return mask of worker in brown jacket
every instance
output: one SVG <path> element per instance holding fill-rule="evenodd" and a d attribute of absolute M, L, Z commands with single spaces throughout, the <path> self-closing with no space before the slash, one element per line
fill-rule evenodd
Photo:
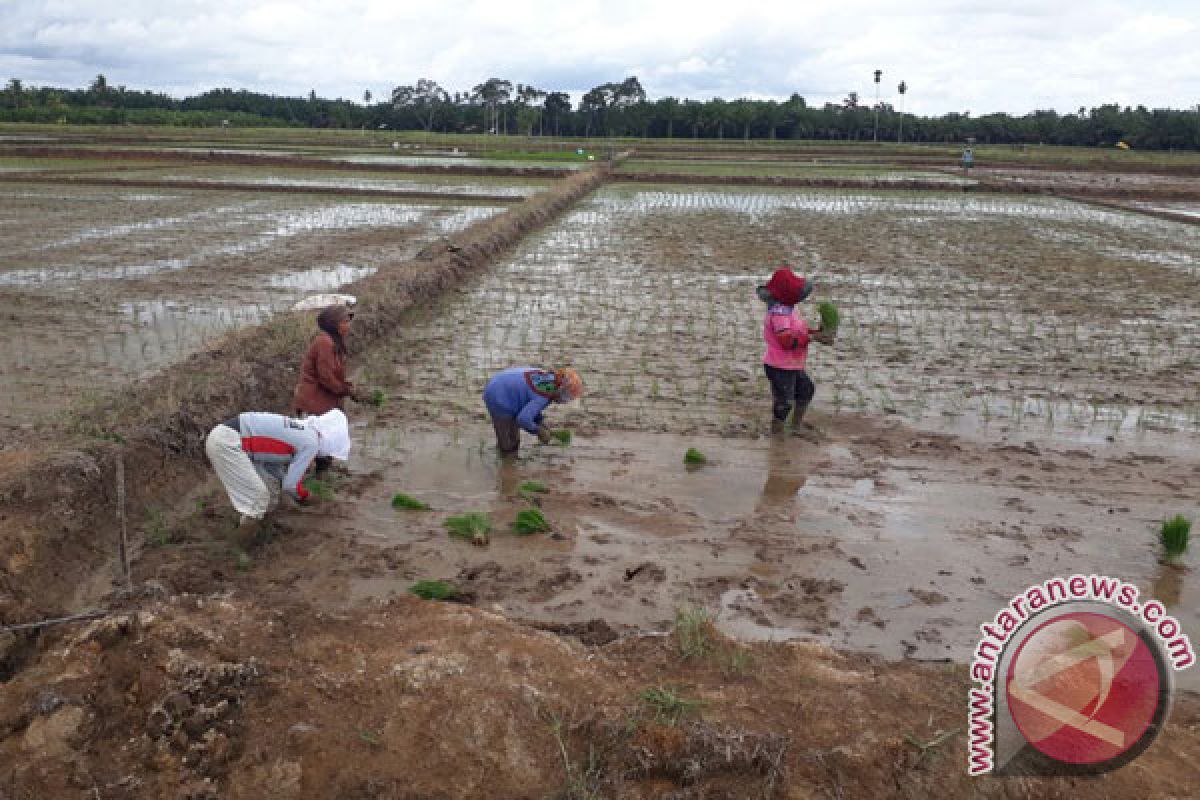
<path fill-rule="evenodd" d="M 326 307 L 318 314 L 317 321 L 319 332 L 314 336 L 301 364 L 301 374 L 292 399 L 296 417 L 320 416 L 334 409 L 342 409 L 346 397 L 361 401 L 359 390 L 346 377 L 346 362 L 347 352 L 345 340 L 349 333 L 354 313 L 352 309 L 340 304 Z M 323 473 L 331 464 L 331 458 L 319 456 L 314 460 L 317 474 Z"/>
<path fill-rule="evenodd" d="M 318 333 L 314 336 L 301 364 L 301 375 L 294 393 L 293 404 L 296 416 L 320 415 L 334 409 L 343 409 L 345 397 L 356 399 L 357 388 L 346 378 L 346 360 L 347 352 L 345 340 L 349 333 L 354 312 L 344 305 L 331 305 L 322 310 L 317 317 Z"/>

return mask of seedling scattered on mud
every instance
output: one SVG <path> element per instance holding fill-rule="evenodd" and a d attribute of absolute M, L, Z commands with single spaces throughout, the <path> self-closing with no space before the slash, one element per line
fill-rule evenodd
<path fill-rule="evenodd" d="M 447 518 L 444 523 L 450 535 L 470 540 L 474 543 L 485 544 L 492 528 L 490 516 L 483 512 L 468 512 Z"/>
<path fill-rule="evenodd" d="M 821 329 L 824 331 L 835 332 L 839 326 L 840 320 L 840 314 L 836 306 L 832 302 L 824 301 L 817 305 L 817 311 L 821 319 Z"/>
<path fill-rule="evenodd" d="M 682 717 L 694 712 L 704 705 L 703 701 L 685 698 L 678 693 L 678 689 L 670 687 L 660 686 L 646 689 L 639 694 L 639 699 L 654 712 L 656 722 L 670 726 L 676 725 Z"/>
<path fill-rule="evenodd" d="M 403 492 L 399 492 L 394 495 L 391 501 L 392 508 L 400 510 L 413 510 L 422 511 L 431 510 L 429 505 Z"/>
<path fill-rule="evenodd" d="M 529 480 L 520 484 L 519 488 L 519 492 L 523 494 L 532 493 L 545 493 L 549 491 L 545 484 L 539 481 L 533 480 Z"/>
<path fill-rule="evenodd" d="M 385 395 L 382 389 L 377 388 L 372 390 L 368 398 L 368 404 L 374 407 L 378 408 L 383 406 L 385 401 Z"/>
<path fill-rule="evenodd" d="M 685 659 L 701 658 L 712 652 L 714 647 L 713 634 L 713 621 L 709 612 L 704 609 L 689 605 L 685 605 L 677 610 L 675 615 L 674 632 L 680 655 Z"/>
<path fill-rule="evenodd" d="M 707 458 L 702 452 L 695 448 L 689 448 L 684 455 L 684 463 L 689 466 L 701 466 L 707 463 Z"/>
<path fill-rule="evenodd" d="M 1163 522 L 1160 529 L 1160 537 L 1169 560 L 1176 560 L 1188 549 L 1191 522 L 1180 514 Z"/>
<path fill-rule="evenodd" d="M 572 431 L 568 429 L 553 430 L 551 435 L 558 444 L 562 446 L 569 446 L 572 441 Z"/>
<path fill-rule="evenodd" d="M 334 491 L 332 486 L 328 481 L 312 477 L 308 477 L 303 482 L 304 488 L 313 496 L 322 501 L 328 501 L 334 499 Z"/>
<path fill-rule="evenodd" d="M 524 535 L 548 531 L 552 528 L 540 510 L 531 508 L 520 511 L 517 515 L 514 525 L 514 531 L 519 534 Z"/>
<path fill-rule="evenodd" d="M 412 585 L 409 589 L 410 593 L 427 600 L 443 601 L 452 599 L 457 596 L 457 591 L 453 585 L 437 580 L 422 580 Z"/>

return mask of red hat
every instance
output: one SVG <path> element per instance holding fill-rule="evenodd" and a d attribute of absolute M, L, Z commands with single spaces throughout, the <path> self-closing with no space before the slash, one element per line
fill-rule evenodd
<path fill-rule="evenodd" d="M 811 293 L 813 286 L 802 277 L 795 274 L 790 268 L 782 267 L 775 271 L 766 285 L 766 288 L 775 301 L 787 305 L 794 305 L 804 300 Z"/>

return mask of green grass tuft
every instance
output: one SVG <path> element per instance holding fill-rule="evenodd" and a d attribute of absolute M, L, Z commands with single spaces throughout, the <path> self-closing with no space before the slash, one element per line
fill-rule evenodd
<path fill-rule="evenodd" d="M 475 539 L 481 536 L 486 536 L 492 530 L 492 524 L 489 514 L 482 512 L 468 512 L 463 514 L 452 516 L 446 519 L 444 524 L 451 535 L 467 539 Z"/>
<path fill-rule="evenodd" d="M 548 531 L 552 528 L 540 510 L 531 508 L 520 511 L 517 515 L 514 525 L 514 531 L 519 534 L 524 535 Z"/>
<path fill-rule="evenodd" d="M 545 493 L 549 491 L 546 485 L 540 481 L 530 480 L 520 484 L 519 489 L 519 493 Z"/>
<path fill-rule="evenodd" d="M 675 687 L 659 686 L 643 690 L 639 695 L 639 699 L 654 712 L 655 719 L 658 723 L 673 726 L 677 724 L 681 718 L 696 711 L 704 705 L 703 701 L 683 697 Z"/>
<path fill-rule="evenodd" d="M 685 604 L 675 612 L 674 632 L 679 653 L 683 659 L 693 659 L 705 657 L 714 650 L 714 627 L 712 617 L 705 609 Z"/>
<path fill-rule="evenodd" d="M 840 314 L 836 306 L 832 302 L 824 301 L 817 305 L 817 310 L 821 320 L 821 329 L 827 331 L 836 331 L 840 322 Z"/>
<path fill-rule="evenodd" d="M 568 429 L 553 430 L 551 435 L 557 442 L 560 446 L 570 446 L 572 439 L 572 432 Z"/>
<path fill-rule="evenodd" d="M 399 492 L 394 495 L 390 503 L 394 509 L 426 511 L 431 509 L 429 505 L 405 493 Z"/>
<path fill-rule="evenodd" d="M 1180 514 L 1163 522 L 1160 529 L 1160 538 L 1169 558 L 1177 558 L 1185 552 L 1188 547 L 1191 522 Z"/>
<path fill-rule="evenodd" d="M 702 452 L 695 448 L 689 448 L 684 455 L 684 463 L 690 466 L 697 466 L 707 464 L 707 458 Z"/>
<path fill-rule="evenodd" d="M 441 601 L 453 599 L 457 596 L 457 591 L 453 585 L 439 580 L 423 580 L 414 584 L 409 588 L 409 592 L 423 599 Z"/>
<path fill-rule="evenodd" d="M 385 401 L 385 395 L 382 389 L 377 388 L 372 390 L 368 398 L 368 404 L 377 408 L 382 407 Z"/>

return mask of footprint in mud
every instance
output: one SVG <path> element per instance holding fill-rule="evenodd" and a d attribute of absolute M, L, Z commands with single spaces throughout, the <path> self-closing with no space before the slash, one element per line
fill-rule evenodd
<path fill-rule="evenodd" d="M 924 605 L 929 606 L 939 605 L 948 602 L 948 598 L 942 593 L 934 591 L 910 588 L 908 592 Z"/>

